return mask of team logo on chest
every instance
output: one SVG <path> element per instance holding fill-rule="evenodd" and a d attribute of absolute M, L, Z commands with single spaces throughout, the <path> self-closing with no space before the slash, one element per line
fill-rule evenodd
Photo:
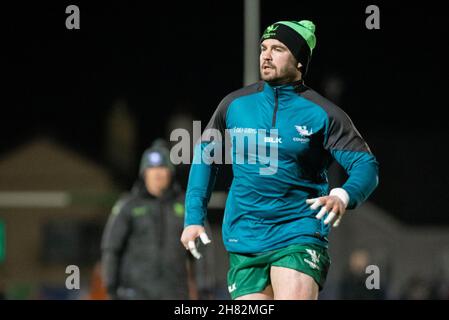
<path fill-rule="evenodd" d="M 310 141 L 310 137 L 313 133 L 313 128 L 308 129 L 307 126 L 303 126 L 295 125 L 295 128 L 299 135 L 299 137 L 293 137 L 293 141 L 297 142 L 306 143 Z"/>

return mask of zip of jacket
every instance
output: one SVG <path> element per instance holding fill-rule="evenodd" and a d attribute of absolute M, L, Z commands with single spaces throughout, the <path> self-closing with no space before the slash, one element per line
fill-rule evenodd
<path fill-rule="evenodd" d="M 275 96 L 275 102 L 273 115 L 272 120 L 272 127 L 274 128 L 276 124 L 276 116 L 278 109 L 278 89 L 276 88 L 274 88 Z"/>

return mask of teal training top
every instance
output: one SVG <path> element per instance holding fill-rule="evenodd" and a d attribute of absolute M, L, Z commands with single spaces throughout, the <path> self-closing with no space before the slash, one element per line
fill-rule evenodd
<path fill-rule="evenodd" d="M 186 206 L 185 225 L 203 225 L 206 215 L 207 205 L 214 185 L 219 163 L 225 160 L 225 154 L 229 154 L 232 160 L 233 180 L 227 200 L 222 227 L 223 240 L 227 251 L 239 253 L 260 253 L 294 244 L 312 243 L 327 246 L 329 226 L 314 217 L 320 209 L 311 210 L 305 199 L 327 195 L 329 191 L 327 171 L 333 158 L 347 171 L 349 177 L 342 187 L 349 195 L 348 209 L 354 208 L 367 199 L 378 184 L 378 162 L 346 113 L 337 106 L 300 82 L 274 87 L 262 81 L 236 91 L 225 97 L 218 106 L 194 151 L 194 160 L 191 166 L 186 196 Z"/>

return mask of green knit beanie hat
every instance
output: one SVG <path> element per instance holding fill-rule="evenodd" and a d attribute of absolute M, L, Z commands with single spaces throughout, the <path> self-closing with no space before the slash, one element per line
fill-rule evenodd
<path fill-rule="evenodd" d="M 276 39 L 286 45 L 292 53 L 295 58 L 303 65 L 302 70 L 303 76 L 307 71 L 307 67 L 310 62 L 313 50 L 316 46 L 315 25 L 312 21 L 306 20 L 299 21 L 280 21 L 273 24 L 266 28 L 261 38 L 261 42 L 267 39 Z"/>

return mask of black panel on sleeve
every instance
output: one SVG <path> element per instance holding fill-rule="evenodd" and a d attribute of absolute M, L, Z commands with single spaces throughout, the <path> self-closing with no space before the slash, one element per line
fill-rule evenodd
<path fill-rule="evenodd" d="M 330 150 L 339 150 L 371 153 L 369 147 L 360 134 L 347 114 L 340 108 L 336 105 L 313 90 L 304 86 L 304 90 L 301 90 L 300 95 L 318 105 L 327 113 L 329 122 L 328 123 L 327 137 L 325 137 L 324 144 L 325 149 Z"/>

